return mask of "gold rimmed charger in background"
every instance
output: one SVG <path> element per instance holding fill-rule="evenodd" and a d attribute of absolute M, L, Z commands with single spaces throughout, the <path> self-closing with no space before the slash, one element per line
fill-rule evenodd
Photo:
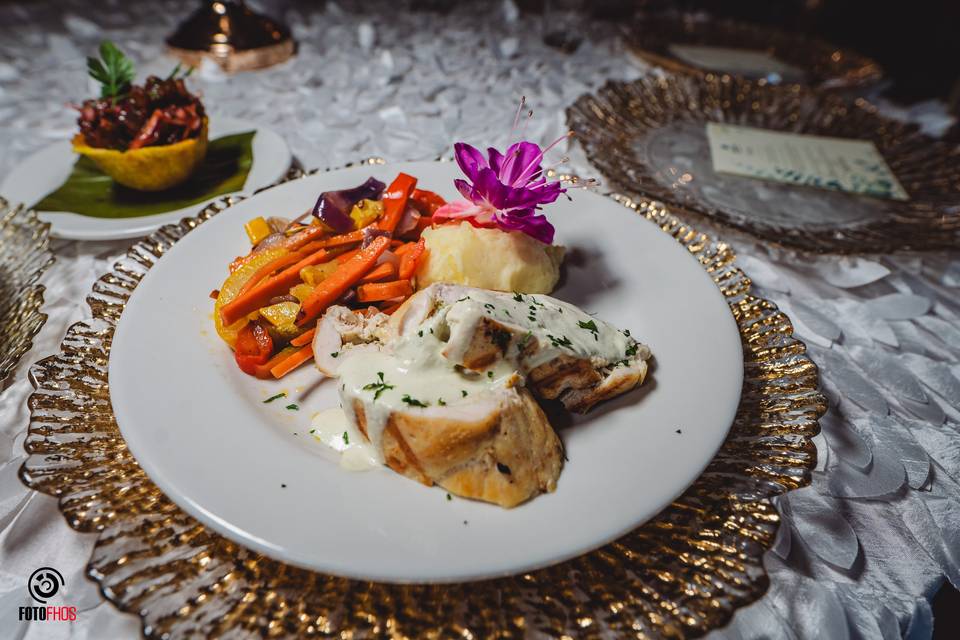
<path fill-rule="evenodd" d="M 591 162 L 617 190 L 652 198 L 737 228 L 771 242 L 817 252 L 863 253 L 960 247 L 960 147 L 924 135 L 917 126 L 884 117 L 866 99 L 848 101 L 836 95 L 795 85 L 772 86 L 764 80 L 752 81 L 727 75 L 707 74 L 703 76 L 647 76 L 631 82 L 610 81 L 594 94 L 584 94 L 567 111 L 567 120 Z M 744 126 L 778 132 L 871 142 L 905 192 L 907 199 L 889 199 L 714 171 L 707 130 L 710 123 Z"/>
<path fill-rule="evenodd" d="M 99 533 L 87 572 L 119 609 L 138 614 L 151 637 L 267 634 L 288 637 L 391 634 L 404 637 L 490 637 L 534 635 L 572 637 L 638 634 L 651 637 L 697 636 L 726 623 L 737 609 L 761 597 L 768 584 L 761 557 L 774 541 L 780 519 L 770 499 L 786 491 L 808 484 L 817 459 L 813 439 L 826 404 L 818 390 L 818 374 L 802 343 L 793 337 L 791 322 L 774 304 L 755 296 L 730 247 L 695 231 L 656 203 L 613 196 L 616 201 L 650 221 L 675 240 L 710 275 L 733 315 L 743 348 L 743 391 L 733 426 L 719 452 L 698 480 L 658 516 L 616 541 L 583 556 L 541 570 L 480 582 L 444 584 L 391 584 L 356 580 L 300 569 L 249 550 L 211 531 L 180 509 L 147 476 L 126 446 L 111 406 L 107 376 L 113 338 L 122 310 L 147 272 L 185 235 L 243 198 L 231 196 L 209 206 L 196 217 L 165 227 L 136 246 L 95 284 L 89 299 L 94 319 L 71 326 L 58 354 L 37 363 L 31 371 L 37 389 L 30 399 L 31 421 L 25 445 L 30 455 L 20 476 L 32 488 L 59 497 L 60 510 L 76 530 Z"/>
<path fill-rule="evenodd" d="M 827 90 L 861 90 L 876 84 L 883 78 L 883 70 L 873 59 L 806 35 L 785 32 L 769 26 L 715 18 L 705 14 L 669 13 L 641 16 L 632 23 L 628 31 L 627 42 L 633 53 L 646 61 L 675 73 L 695 75 L 712 72 L 738 75 L 751 79 L 765 78 L 773 82 L 799 83 Z"/>
<path fill-rule="evenodd" d="M 288 27 L 277 20 L 253 11 L 242 1 L 226 0 L 204 0 L 196 10 L 166 40 L 170 53 L 190 66 L 199 66 L 205 58 L 213 61 L 229 73 L 263 68 L 279 64 L 294 55 L 296 47 Z"/>
<path fill-rule="evenodd" d="M 0 196 L 0 391 L 24 354 L 31 349 L 33 338 L 45 323 L 47 316 L 41 312 L 44 287 L 37 282 L 44 272 L 54 261 L 49 249 L 49 224 L 39 221 L 35 211 L 29 210 L 22 205 L 12 205 Z"/>

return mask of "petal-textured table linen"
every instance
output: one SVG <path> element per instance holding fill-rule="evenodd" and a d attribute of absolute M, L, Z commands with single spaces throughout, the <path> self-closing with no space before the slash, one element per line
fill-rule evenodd
<path fill-rule="evenodd" d="M 928 638 L 932 624 L 929 599 L 945 579 L 960 584 L 960 253 L 908 254 L 891 257 L 818 257 L 765 247 L 747 237 L 695 221 L 697 226 L 735 244 L 740 264 L 763 294 L 787 311 L 820 368 L 830 409 L 817 442 L 820 460 L 812 485 L 778 501 L 784 522 L 776 546 L 766 557 L 771 589 L 760 601 L 739 611 L 729 626 L 712 633 L 714 638 Z M 268 71 L 226 77 L 211 65 L 200 68 L 191 79 L 212 114 L 251 119 L 280 131 L 304 167 L 334 167 L 372 155 L 400 161 L 450 156 L 453 141 L 503 145 L 520 95 L 536 113 L 524 135 L 542 143 L 564 134 L 564 108 L 582 93 L 596 88 L 607 78 L 630 79 L 652 71 L 627 54 L 614 23 L 590 23 L 579 48 L 569 56 L 542 44 L 546 26 L 541 18 L 520 16 L 511 3 L 465 3 L 448 13 L 397 10 L 396 4 L 371 2 L 353 13 L 333 2 L 296 6 L 274 1 L 266 7 L 289 22 L 300 45 L 296 58 Z M 26 490 L 17 477 L 28 418 L 29 364 L 56 351 L 68 325 L 89 315 L 84 299 L 94 281 L 124 252 L 129 242 L 53 242 L 56 263 L 45 276 L 47 323 L 0 398 L 0 629 L 6 638 L 119 638 L 139 635 L 139 619 L 116 611 L 83 576 L 94 538 L 71 531 L 59 513 L 54 499 Z M 0 177 L 39 147 L 73 135 L 75 115 L 65 104 L 95 92 L 85 76 L 85 59 L 104 37 L 114 40 L 138 61 L 141 73 L 166 74 L 175 62 L 163 55 L 162 39 L 197 3 L 182 0 L 138 3 L 65 1 L 4 3 L 0 13 Z M 18 622 L 17 607 L 28 604 L 25 577 L 42 564 L 59 568 L 67 583 L 62 598 L 80 609 L 77 622 L 58 624 Z M 934 134 L 950 123 L 936 104 L 909 112 L 886 107 L 887 114 L 918 121 Z M 581 175 L 594 175 L 574 143 L 564 166 Z"/>

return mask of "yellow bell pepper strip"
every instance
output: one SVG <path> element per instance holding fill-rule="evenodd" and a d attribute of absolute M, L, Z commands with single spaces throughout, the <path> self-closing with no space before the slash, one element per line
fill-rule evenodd
<path fill-rule="evenodd" d="M 261 215 L 248 221 L 244 226 L 245 231 L 251 244 L 255 246 L 272 233 L 270 226 Z"/>

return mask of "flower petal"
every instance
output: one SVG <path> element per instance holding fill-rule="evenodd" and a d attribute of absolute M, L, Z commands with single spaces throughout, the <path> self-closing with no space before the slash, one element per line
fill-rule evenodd
<path fill-rule="evenodd" d="M 474 188 L 471 184 L 464 180 L 460 179 L 455 179 L 454 182 L 456 188 L 466 199 L 476 203 L 478 198 Z"/>
<path fill-rule="evenodd" d="M 456 162 L 470 181 L 475 181 L 478 173 L 480 169 L 488 166 L 486 160 L 481 152 L 475 148 L 465 143 L 459 142 L 454 145 Z"/>
<path fill-rule="evenodd" d="M 502 184 L 493 170 L 489 168 L 484 168 L 479 171 L 477 178 L 474 182 L 474 191 L 478 195 L 487 203 L 495 209 L 501 209 L 508 208 L 510 190 Z"/>
<path fill-rule="evenodd" d="M 532 175 L 538 172 L 543 158 L 540 146 L 528 141 L 521 141 L 510 146 L 504 155 L 504 159 L 498 174 L 503 184 L 513 187 L 523 187 Z"/>
<path fill-rule="evenodd" d="M 482 212 L 482 209 L 470 201 L 463 200 L 449 202 L 437 208 L 433 215 L 434 219 L 438 222 L 452 219 L 467 218 Z"/>
<path fill-rule="evenodd" d="M 546 244 L 552 244 L 555 232 L 554 228 L 545 216 L 536 214 L 533 209 L 529 209 L 497 214 L 496 218 L 498 226 L 502 229 L 510 231 L 514 230 L 522 232 Z"/>
<path fill-rule="evenodd" d="M 489 166 L 499 175 L 504 157 L 499 151 L 491 147 L 487 149 Z"/>

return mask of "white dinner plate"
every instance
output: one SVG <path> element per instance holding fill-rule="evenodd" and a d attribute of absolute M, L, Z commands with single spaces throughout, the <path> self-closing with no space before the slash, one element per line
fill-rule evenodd
<path fill-rule="evenodd" d="M 21 202 L 31 206 L 62 185 L 69 176 L 77 158 L 69 140 L 62 140 L 39 150 L 13 169 L 0 186 L 0 194 L 10 202 Z M 112 219 L 92 217 L 64 211 L 48 212 L 38 211 L 40 219 L 51 224 L 51 233 L 54 237 L 81 240 L 105 240 L 129 238 L 146 235 L 163 225 L 176 222 L 202 207 L 204 202 L 180 209 L 141 217 Z M 209 136 L 211 140 L 227 135 L 255 130 L 252 146 L 253 161 L 242 191 L 249 193 L 278 181 L 286 174 L 291 162 L 291 154 L 283 138 L 275 132 L 246 120 L 211 116 Z"/>
<path fill-rule="evenodd" d="M 118 425 L 134 456 L 153 481 L 178 505 L 218 533 L 274 558 L 306 568 L 361 579 L 402 582 L 450 582 L 493 577 L 534 569 L 584 553 L 620 536 L 657 514 L 697 478 L 723 442 L 738 407 L 742 378 L 742 350 L 736 323 L 718 288 L 684 246 L 630 210 L 601 195 L 576 189 L 546 210 L 557 229 L 557 242 L 575 250 L 567 261 L 565 281 L 554 294 L 622 328 L 649 345 L 657 362 L 644 386 L 558 428 L 568 457 L 555 491 L 512 509 L 447 496 L 442 488 L 428 488 L 384 468 L 365 472 L 344 471 L 335 457 L 308 434 L 313 413 L 337 405 L 336 385 L 307 365 L 280 381 L 261 381 L 243 374 L 213 328 L 211 290 L 220 287 L 230 261 L 249 250 L 242 223 L 258 215 L 296 216 L 313 204 L 321 191 L 355 186 L 371 175 L 387 183 L 401 170 L 419 178 L 419 185 L 453 199 L 457 167 L 451 163 L 420 162 L 378 166 L 358 166 L 288 182 L 247 199 L 186 235 L 150 270 L 131 296 L 116 330 L 109 365 L 110 394 Z M 264 405 L 263 400 L 282 391 L 289 397 Z"/>

